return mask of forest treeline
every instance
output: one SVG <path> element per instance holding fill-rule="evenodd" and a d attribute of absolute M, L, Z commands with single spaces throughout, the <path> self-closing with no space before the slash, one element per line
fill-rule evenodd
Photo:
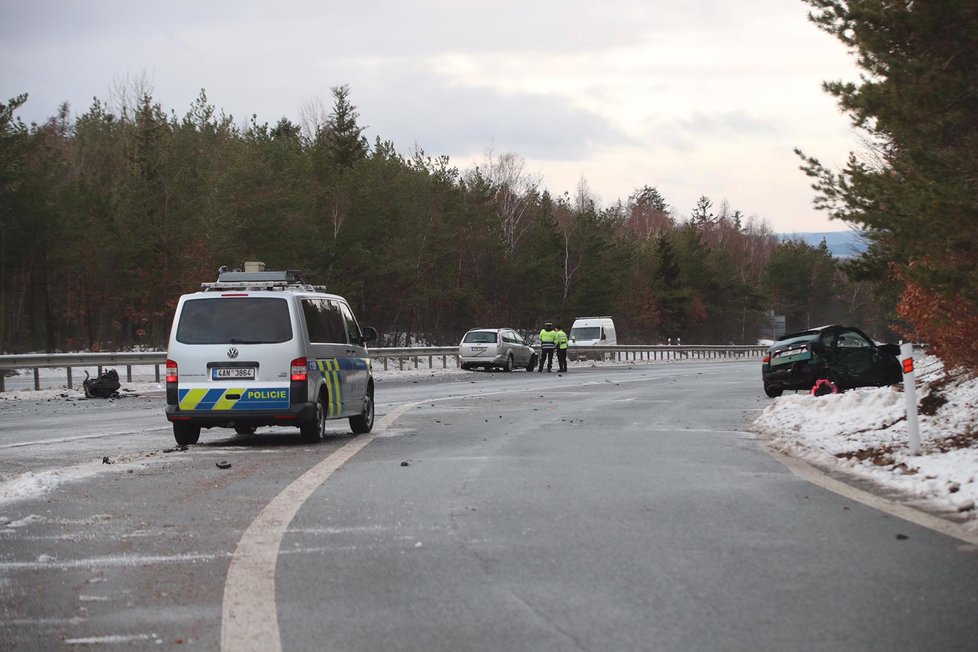
<path fill-rule="evenodd" d="M 447 157 L 400 153 L 390 141 L 366 142 L 347 86 L 333 88 L 332 106 L 298 125 L 284 118 L 272 126 L 252 120 L 243 126 L 209 104 L 204 91 L 184 115 L 162 109 L 149 92 L 132 93 L 111 109 L 101 100 L 74 118 L 66 105 L 44 124 L 27 126 L 16 114 L 26 95 L 0 106 L 0 348 L 4 352 L 124 349 L 137 346 L 164 347 L 177 298 L 216 278 L 218 266 L 238 267 L 249 259 L 304 272 L 306 278 L 348 298 L 362 323 L 379 328 L 383 345 L 454 345 L 471 326 L 509 325 L 531 334 L 546 321 L 569 323 L 578 315 L 614 315 L 623 343 L 754 343 L 770 331 L 770 312 L 785 315 L 789 331 L 836 321 L 855 323 L 882 337 L 888 325 L 885 306 L 866 281 L 850 281 L 826 247 L 780 240 L 765 222 L 703 196 L 687 217 L 678 215 L 652 184 L 609 206 L 600 207 L 583 179 L 574 191 L 555 196 L 543 188 L 516 153 L 487 154 L 484 164 L 460 171 Z"/>
<path fill-rule="evenodd" d="M 949 364 L 978 368 L 978 29 L 978 3 L 969 0 L 923 3 L 886 0 L 808 0 L 811 22 L 847 46 L 861 71 L 858 82 L 835 81 L 824 84 L 861 136 L 861 146 L 838 171 L 799 150 L 801 168 L 812 178 L 816 206 L 865 235 L 869 251 L 843 266 L 824 247 L 777 239 L 768 225 L 704 194 L 687 215 L 671 208 L 652 180 L 629 197 L 601 207 L 583 178 L 576 188 L 558 195 L 545 190 L 516 153 L 488 154 L 482 165 L 460 171 L 447 157 L 399 152 L 391 141 L 366 142 L 347 86 L 334 87 L 331 104 L 304 109 L 300 123 L 237 123 L 200 96 L 182 116 L 159 105 L 148 90 L 127 88 L 109 103 L 97 100 L 77 117 L 66 106 L 44 123 L 27 125 L 16 115 L 27 95 L 0 104 L 0 351 L 17 352 L 164 346 L 176 298 L 215 277 L 217 268 L 259 259 L 273 268 L 295 268 L 353 301 L 361 320 L 380 329 L 383 345 L 454 344 L 470 326 L 508 325 L 532 333 L 547 319 L 568 323 L 577 315 L 613 314 L 623 342 L 750 343 L 767 333 L 768 313 L 783 314 L 789 331 L 831 322 L 857 323 L 879 339 L 890 329 L 928 345 Z"/>

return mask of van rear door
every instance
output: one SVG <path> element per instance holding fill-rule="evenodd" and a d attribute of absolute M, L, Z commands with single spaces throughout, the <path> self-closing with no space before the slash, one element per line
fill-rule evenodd
<path fill-rule="evenodd" d="M 289 369 L 277 363 L 284 357 L 287 361 L 295 347 L 295 329 L 287 300 L 282 298 L 242 295 L 238 296 L 200 297 L 184 297 L 178 310 L 178 320 L 169 356 L 177 363 L 178 376 L 176 401 L 181 410 L 229 411 L 263 409 L 287 409 L 289 405 Z"/>

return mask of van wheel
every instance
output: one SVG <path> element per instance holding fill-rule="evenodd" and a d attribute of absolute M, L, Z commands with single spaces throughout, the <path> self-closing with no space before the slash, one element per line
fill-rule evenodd
<path fill-rule="evenodd" d="M 173 431 L 175 440 L 178 445 L 184 446 L 198 443 L 201 429 L 200 426 L 193 425 L 188 423 L 178 422 L 173 422 Z"/>
<path fill-rule="evenodd" d="M 316 403 L 316 414 L 315 421 L 300 425 L 300 433 L 302 438 L 309 443 L 319 443 L 325 439 L 326 412 L 325 405 L 325 397 L 321 392 Z"/>
<path fill-rule="evenodd" d="M 529 372 L 533 372 L 537 364 L 538 358 L 535 352 L 531 357 L 529 363 L 525 369 Z"/>
<path fill-rule="evenodd" d="M 364 399 L 363 409 L 362 413 L 349 419 L 351 429 L 354 434 L 364 434 L 369 433 L 372 429 L 374 421 L 375 411 L 373 396 L 373 388 L 370 387 Z"/>
<path fill-rule="evenodd" d="M 513 358 L 510 354 L 507 358 L 505 363 L 503 367 L 503 371 L 507 372 L 511 372 L 513 369 Z"/>

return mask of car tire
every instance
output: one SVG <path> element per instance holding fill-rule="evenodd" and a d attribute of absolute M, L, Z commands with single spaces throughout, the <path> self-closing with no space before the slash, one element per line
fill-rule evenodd
<path fill-rule="evenodd" d="M 237 426 L 234 429 L 237 435 L 254 435 L 257 429 L 255 427 Z"/>
<path fill-rule="evenodd" d="M 370 387 L 364 399 L 363 409 L 360 415 L 348 418 L 353 435 L 369 433 L 372 429 L 374 421 L 375 412 L 373 396 L 373 388 Z"/>
<path fill-rule="evenodd" d="M 766 395 L 771 398 L 776 398 L 781 396 L 783 392 L 783 389 L 779 387 L 776 388 L 772 386 L 765 384 L 764 389 Z"/>
<path fill-rule="evenodd" d="M 320 393 L 319 397 L 316 403 L 316 415 L 314 421 L 300 425 L 300 435 L 307 443 L 319 443 L 325 439 L 326 410 L 324 393 Z"/>
<path fill-rule="evenodd" d="M 505 363 L 503 367 L 503 371 L 508 372 L 512 372 L 514 364 L 513 357 L 512 355 L 508 355 Z"/>
<path fill-rule="evenodd" d="M 538 360 L 537 354 L 533 353 L 530 358 L 529 364 L 526 367 L 526 371 L 531 372 L 535 370 Z"/>
<path fill-rule="evenodd" d="M 184 446 L 198 443 L 201 429 L 200 426 L 187 423 L 177 422 L 173 422 L 173 431 L 175 440 L 178 445 Z"/>

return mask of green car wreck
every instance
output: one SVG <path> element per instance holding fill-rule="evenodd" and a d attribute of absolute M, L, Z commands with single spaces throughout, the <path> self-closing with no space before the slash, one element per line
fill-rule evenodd
<path fill-rule="evenodd" d="M 828 325 L 782 336 L 767 350 L 762 363 L 762 378 L 764 390 L 768 397 L 778 397 L 786 390 L 810 390 L 822 379 L 829 381 L 841 391 L 864 386 L 884 386 L 902 382 L 902 371 L 898 360 L 899 344 L 877 344 L 861 330 L 852 326 Z"/>

